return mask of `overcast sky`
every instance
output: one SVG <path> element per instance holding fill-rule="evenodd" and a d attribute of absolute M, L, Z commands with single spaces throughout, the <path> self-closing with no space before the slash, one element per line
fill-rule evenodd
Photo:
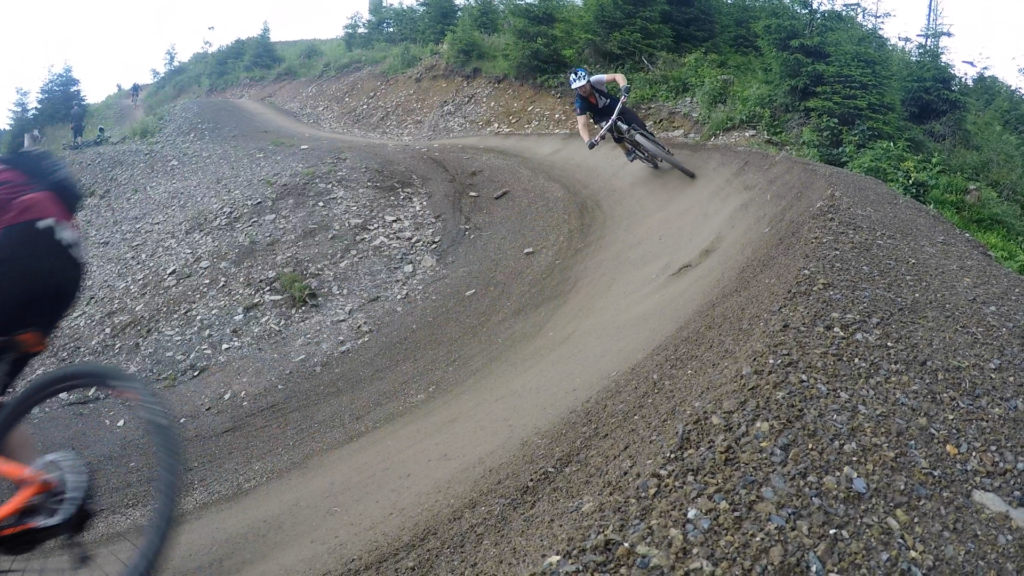
<path fill-rule="evenodd" d="M 367 0 L 336 0 L 329 2 L 290 2 L 279 0 L 178 0 L 174 2 L 153 2 L 113 0 L 93 0 L 74 3 L 60 1 L 50 4 L 9 0 L 3 6 L 4 33 L 0 34 L 0 126 L 4 126 L 18 86 L 32 90 L 34 96 L 51 65 L 58 69 L 66 62 L 72 66 L 87 101 L 96 102 L 116 90 L 116 83 L 148 82 L 150 68 L 162 68 L 163 54 L 169 45 L 175 43 L 181 61 L 200 49 L 204 38 L 219 46 L 238 38 L 257 34 L 264 20 L 269 22 L 273 40 L 337 37 L 350 14 L 366 10 Z M 955 37 L 944 40 L 960 72 L 972 71 L 959 61 L 970 60 L 1014 84 L 1024 86 L 1024 81 L 1015 71 L 1024 64 L 1024 42 L 1020 41 L 1024 4 L 1019 0 L 943 0 L 943 11 Z M 916 35 L 924 23 L 928 0 L 880 0 L 893 15 L 885 30 L 890 37 Z M 54 14 L 43 13 L 52 7 Z"/>

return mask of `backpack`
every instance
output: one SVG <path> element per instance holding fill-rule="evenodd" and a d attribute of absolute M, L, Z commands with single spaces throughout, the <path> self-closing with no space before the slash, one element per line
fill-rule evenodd
<path fill-rule="evenodd" d="M 25 174 L 32 180 L 37 191 L 48 191 L 56 195 L 73 216 L 81 203 L 82 198 L 76 181 L 62 160 L 43 150 L 23 150 L 14 154 L 0 156 L 0 163 Z"/>

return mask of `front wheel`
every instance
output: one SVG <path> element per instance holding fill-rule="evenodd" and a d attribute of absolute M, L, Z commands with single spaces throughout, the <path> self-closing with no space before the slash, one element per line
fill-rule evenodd
<path fill-rule="evenodd" d="M 44 533 L 27 530 L 15 534 L 20 540 L 0 539 L 0 553 L 19 555 L 3 563 L 8 574 L 95 573 L 141 576 L 153 573 L 171 529 L 180 469 L 178 441 L 169 414 L 148 387 L 122 371 L 107 366 L 83 364 L 69 367 L 42 376 L 8 403 L 0 414 L 0 436 L 5 442 L 23 434 L 11 434 L 18 424 L 27 428 L 41 454 L 72 454 L 88 469 L 87 480 L 90 497 L 76 525 Z M 14 485 L 0 488 L 0 499 L 10 498 Z"/>
<path fill-rule="evenodd" d="M 695 178 L 695 173 L 687 168 L 655 140 L 651 137 L 644 134 L 636 134 L 634 138 L 646 151 L 666 162 L 684 174 L 691 178 Z"/>

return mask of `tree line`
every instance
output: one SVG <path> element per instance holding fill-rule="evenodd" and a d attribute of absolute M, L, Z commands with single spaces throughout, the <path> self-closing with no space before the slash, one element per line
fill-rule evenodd
<path fill-rule="evenodd" d="M 80 81 L 75 77 L 71 66 L 65 65 L 59 70 L 49 70 L 48 75 L 38 90 L 33 104 L 32 92 L 20 87 L 16 89 L 16 98 L 9 112 L 9 127 L 0 138 L 0 148 L 5 152 L 13 152 L 19 150 L 23 144 L 23 134 L 37 128 L 62 124 L 70 124 L 70 114 L 75 104 L 86 106 L 80 90 Z"/>

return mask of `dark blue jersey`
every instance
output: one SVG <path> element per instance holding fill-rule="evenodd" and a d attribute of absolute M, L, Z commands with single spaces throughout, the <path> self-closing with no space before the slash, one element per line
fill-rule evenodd
<path fill-rule="evenodd" d="M 611 95 L 606 91 L 607 76 L 603 75 L 597 75 L 590 78 L 592 88 L 590 97 L 585 97 L 577 92 L 574 107 L 577 116 L 589 115 L 596 121 L 610 118 L 619 102 L 619 98 Z"/>

